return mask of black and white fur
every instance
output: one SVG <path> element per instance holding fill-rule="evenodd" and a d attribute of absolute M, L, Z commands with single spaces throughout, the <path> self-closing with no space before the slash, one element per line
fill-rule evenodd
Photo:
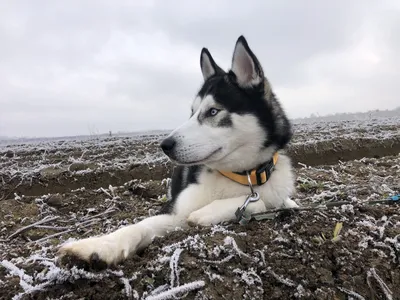
<path fill-rule="evenodd" d="M 275 169 L 267 183 L 254 188 L 260 193 L 260 200 L 249 205 L 246 210 L 251 213 L 261 212 L 268 208 L 293 207 L 298 205 L 288 198 L 294 189 L 294 179 L 290 159 L 281 151 L 290 140 L 292 133 L 290 124 L 275 96 L 258 60 L 247 44 L 243 35 L 237 41 L 233 55 L 231 70 L 225 73 L 215 62 L 207 48 L 202 49 L 200 61 L 204 82 L 192 105 L 190 119 L 174 131 L 160 144 L 163 150 L 173 162 L 179 164 L 174 171 L 169 192 L 169 200 L 158 215 L 147 218 L 136 224 L 127 226 L 109 234 L 67 243 L 59 249 L 59 256 L 71 255 L 86 261 L 99 260 L 109 265 L 121 262 L 137 251 L 149 245 L 155 236 L 162 236 L 178 227 L 184 227 L 190 224 L 207 226 L 235 219 L 235 212 L 244 202 L 249 192 L 249 187 L 237 183 L 221 175 L 217 170 L 239 172 L 253 169 L 272 158 L 274 152 L 279 151 L 279 158 Z"/>

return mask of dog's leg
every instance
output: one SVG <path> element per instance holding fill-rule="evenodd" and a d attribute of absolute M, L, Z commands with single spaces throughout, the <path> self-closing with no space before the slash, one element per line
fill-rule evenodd
<path fill-rule="evenodd" d="M 200 225 L 204 226 L 213 225 L 220 223 L 224 221 L 232 221 L 236 219 L 235 213 L 238 207 L 241 207 L 246 200 L 247 196 L 241 196 L 239 197 L 226 199 L 216 200 L 207 205 L 202 208 L 195 211 L 190 214 L 187 220 L 190 225 Z M 267 208 L 264 203 L 261 199 L 257 201 L 249 203 L 246 209 L 246 213 L 252 213 L 250 214 L 261 212 Z"/>
<path fill-rule="evenodd" d="M 121 228 L 109 234 L 97 237 L 93 237 L 68 243 L 62 246 L 58 252 L 60 258 L 66 255 L 76 257 L 89 263 L 94 263 L 99 261 L 108 265 L 114 265 L 124 260 L 130 255 L 139 250 L 144 248 L 149 245 L 155 236 L 162 236 L 169 231 L 186 224 L 185 219 L 176 215 L 160 215 L 147 218 L 138 223 Z"/>
<path fill-rule="evenodd" d="M 89 263 L 95 262 L 100 260 L 108 265 L 114 265 L 124 260 L 131 254 L 148 246 L 156 236 L 160 237 L 165 235 L 168 231 L 172 231 L 178 227 L 187 227 L 186 219 L 189 214 L 203 206 L 208 204 L 203 189 L 198 185 L 194 184 L 187 187 L 179 196 L 174 205 L 174 213 L 155 216 L 147 218 L 136 224 L 127 226 L 119 229 L 109 234 L 97 237 L 93 237 L 68 243 L 62 246 L 58 251 L 60 257 L 67 255 L 76 257 Z"/>
<path fill-rule="evenodd" d="M 294 201 L 289 198 L 286 198 L 284 201 L 283 207 L 284 206 L 286 208 L 296 208 L 300 206 Z"/>

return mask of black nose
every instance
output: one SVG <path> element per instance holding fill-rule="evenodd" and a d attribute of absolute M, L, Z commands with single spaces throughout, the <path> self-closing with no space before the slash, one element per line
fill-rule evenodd
<path fill-rule="evenodd" d="M 171 152 L 176 144 L 176 141 L 172 138 L 171 137 L 164 139 L 161 143 L 161 147 L 164 152 L 165 153 L 167 154 Z"/>

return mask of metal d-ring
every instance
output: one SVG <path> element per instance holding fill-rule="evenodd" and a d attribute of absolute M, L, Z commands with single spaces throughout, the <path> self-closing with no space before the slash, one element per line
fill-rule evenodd
<path fill-rule="evenodd" d="M 251 180 L 250 173 L 247 171 L 246 170 L 248 182 L 251 192 L 251 196 L 254 196 L 255 194 Z"/>

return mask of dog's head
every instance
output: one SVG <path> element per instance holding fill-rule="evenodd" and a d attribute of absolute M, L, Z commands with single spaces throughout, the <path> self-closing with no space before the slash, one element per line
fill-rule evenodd
<path fill-rule="evenodd" d="M 291 129 L 290 124 L 274 95 L 258 60 L 247 44 L 246 39 L 242 36 L 237 40 L 233 55 L 231 70 L 227 72 L 223 71 L 215 62 L 207 48 L 202 49 L 200 61 L 204 82 L 192 105 L 190 119 L 172 132 L 161 144 L 163 151 L 176 163 L 186 165 L 204 164 L 213 169 L 232 171 L 241 171 L 253 168 L 271 158 L 275 151 L 284 147 L 289 141 L 291 137 Z"/>

